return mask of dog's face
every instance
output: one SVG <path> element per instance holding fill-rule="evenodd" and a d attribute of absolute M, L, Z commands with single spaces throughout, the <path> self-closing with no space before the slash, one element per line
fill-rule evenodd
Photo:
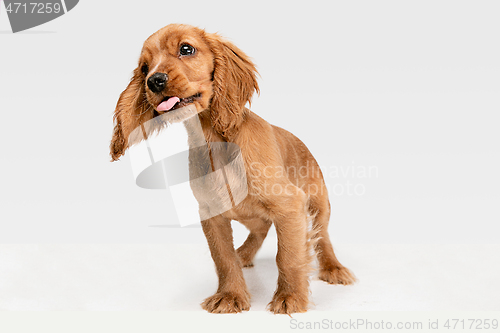
<path fill-rule="evenodd" d="M 156 32 L 145 41 L 138 64 L 129 85 L 122 93 L 117 104 L 114 116 L 115 124 L 113 136 L 110 146 L 110 154 L 113 161 L 118 159 L 129 146 L 128 136 L 140 125 L 163 113 L 191 104 L 195 105 L 198 112 L 209 110 L 210 121 L 214 131 L 229 140 L 243 121 L 243 112 L 245 104 L 250 101 L 254 91 L 259 92 L 256 76 L 257 72 L 254 65 L 242 51 L 216 34 L 208 33 L 201 29 L 187 25 L 171 24 Z"/>
<path fill-rule="evenodd" d="M 199 112 L 208 109 L 213 92 L 213 85 L 212 74 L 214 70 L 214 54 L 204 38 L 203 32 L 195 28 L 184 26 L 168 26 L 149 37 L 146 41 L 140 57 L 139 64 L 143 78 L 146 98 L 151 107 L 159 114 L 193 103 Z"/>

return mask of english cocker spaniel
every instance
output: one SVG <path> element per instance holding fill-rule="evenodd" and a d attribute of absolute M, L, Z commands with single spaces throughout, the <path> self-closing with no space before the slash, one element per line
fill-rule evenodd
<path fill-rule="evenodd" d="M 171 24 L 156 32 L 145 41 L 137 67 L 129 84 L 119 98 L 114 115 L 115 124 L 110 149 L 112 161 L 118 160 L 133 143 L 128 140 L 133 130 L 155 117 L 187 105 L 194 105 L 202 127 L 206 142 L 230 142 L 239 146 L 245 167 L 249 193 L 242 202 L 230 210 L 201 222 L 216 268 L 219 280 L 218 290 L 201 304 L 204 309 L 213 313 L 231 313 L 249 310 L 250 297 L 241 268 L 253 266 L 253 259 L 264 240 L 271 225 L 274 224 L 278 239 L 277 263 L 279 274 L 276 290 L 268 308 L 271 312 L 287 314 L 306 311 L 309 303 L 309 275 L 312 253 L 316 253 L 319 264 L 319 278 L 331 284 L 350 285 L 357 279 L 335 256 L 328 234 L 330 207 L 326 185 L 317 162 L 304 144 L 294 135 L 279 127 L 270 124 L 244 106 L 259 89 L 256 78 L 257 71 L 250 58 L 234 45 L 217 35 L 192 26 Z M 230 220 L 238 220 L 251 231 L 245 242 L 235 251 Z"/>

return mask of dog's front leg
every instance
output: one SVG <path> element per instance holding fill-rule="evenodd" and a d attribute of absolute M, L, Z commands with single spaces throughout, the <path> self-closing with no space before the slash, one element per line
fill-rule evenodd
<path fill-rule="evenodd" d="M 271 207 L 273 219 L 277 233 L 278 243 L 278 250 L 276 260 L 279 271 L 278 284 L 272 300 L 268 306 L 269 310 L 277 314 L 288 314 L 307 311 L 308 303 L 308 275 L 310 259 L 308 252 L 307 237 L 307 215 L 305 211 L 306 199 L 306 195 L 301 189 L 294 187 L 288 187 L 294 189 L 278 197 L 271 198 L 273 203 Z"/>
<path fill-rule="evenodd" d="M 208 298 L 201 304 L 203 308 L 209 312 L 216 313 L 234 313 L 248 310 L 250 307 L 250 296 L 247 290 L 242 271 L 233 243 L 232 230 L 230 220 L 220 215 L 201 222 L 212 256 L 215 263 L 219 281 L 219 285 L 216 293 Z"/>

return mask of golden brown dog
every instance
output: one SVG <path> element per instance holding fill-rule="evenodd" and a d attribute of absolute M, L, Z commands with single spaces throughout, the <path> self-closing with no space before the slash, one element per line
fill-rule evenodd
<path fill-rule="evenodd" d="M 248 310 L 250 296 L 243 277 L 242 268 L 252 266 L 253 259 L 264 240 L 271 225 L 275 225 L 278 238 L 277 266 L 279 270 L 278 285 L 268 309 L 275 313 L 305 312 L 308 307 L 308 275 L 311 258 L 309 247 L 313 246 L 319 262 L 319 278 L 331 284 L 353 284 L 355 276 L 336 259 L 328 234 L 330 207 L 327 191 L 319 166 L 305 145 L 292 134 L 281 128 L 271 125 L 245 107 L 255 92 L 259 92 L 254 64 L 241 50 L 219 36 L 191 26 L 175 24 L 167 26 L 152 35 L 145 41 L 138 65 L 128 86 L 120 97 L 114 114 L 115 126 L 110 148 L 112 161 L 118 160 L 129 146 L 129 134 L 137 127 L 158 115 L 188 104 L 195 104 L 206 142 L 232 142 L 240 147 L 245 166 L 249 195 L 233 209 L 201 222 L 215 264 L 219 280 L 217 292 L 202 303 L 203 308 L 212 313 L 228 313 Z M 243 246 L 234 249 L 230 220 L 238 220 L 251 231 Z M 307 227 L 312 219 L 312 228 Z"/>

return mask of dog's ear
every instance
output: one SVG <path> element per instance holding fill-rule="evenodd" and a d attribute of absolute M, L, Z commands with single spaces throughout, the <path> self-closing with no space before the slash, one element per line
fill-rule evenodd
<path fill-rule="evenodd" d="M 259 93 L 259 88 L 256 77 L 257 73 L 255 66 L 247 55 L 234 45 L 215 34 L 207 34 L 206 38 L 214 56 L 213 89 L 213 95 L 211 103 L 211 121 L 214 129 L 226 139 L 230 139 L 237 130 L 243 120 L 243 112 L 246 103 L 251 101 L 254 91 Z"/>
<path fill-rule="evenodd" d="M 110 154 L 112 162 L 118 160 L 124 153 L 126 145 L 126 140 L 123 134 L 122 123 L 118 112 L 115 110 L 113 118 L 115 124 L 111 141 L 110 146 Z"/>
<path fill-rule="evenodd" d="M 123 155 L 128 147 L 128 139 L 131 132 L 141 124 L 148 107 L 145 97 L 145 87 L 143 75 L 139 67 L 134 70 L 132 78 L 126 89 L 122 92 L 116 106 L 113 117 L 114 123 L 115 124 L 112 139 L 110 145 L 110 151 L 111 161 L 116 161 Z"/>

